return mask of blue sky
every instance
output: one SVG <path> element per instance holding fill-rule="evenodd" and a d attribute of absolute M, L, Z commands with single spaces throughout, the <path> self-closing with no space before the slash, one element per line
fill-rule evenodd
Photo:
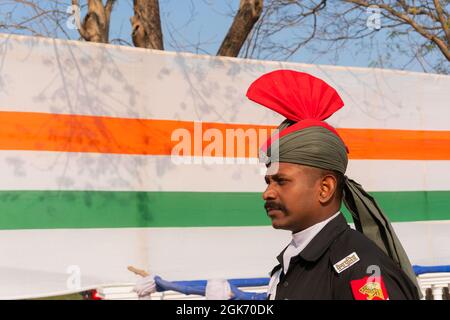
<path fill-rule="evenodd" d="M 185 46 L 180 50 L 205 54 L 212 54 L 216 53 L 232 22 L 232 12 L 238 9 L 240 0 L 160 0 L 161 17 L 163 29 L 165 49 L 179 51 L 174 45 L 174 38 L 179 42 L 202 43 L 200 52 L 193 46 Z M 382 30 L 374 38 L 373 52 L 369 51 L 363 44 L 346 46 L 337 58 L 334 53 L 320 56 L 307 48 L 301 50 L 292 56 L 288 61 L 321 64 L 335 64 L 345 66 L 354 66 L 365 67 L 373 65 L 378 55 L 389 56 L 391 49 L 386 47 L 386 41 L 387 33 Z M 131 42 L 130 34 L 131 30 L 129 19 L 132 14 L 132 0 L 119 0 L 112 16 L 112 34 Z M 410 60 L 406 57 L 397 53 L 384 67 L 400 68 Z M 404 69 L 422 72 L 423 70 L 417 62 L 413 62 Z M 281 42 L 292 36 L 292 31 L 281 33 L 278 37 Z M 172 36 L 168 33 L 169 29 L 176 30 Z M 380 67 L 380 63 L 375 66 Z"/>
<path fill-rule="evenodd" d="M 239 0 L 160 0 L 160 5 L 165 49 L 172 51 L 185 51 L 203 54 L 215 54 L 219 47 L 233 19 L 232 14 L 239 7 Z M 376 67 L 401 68 L 410 60 L 397 52 L 393 57 L 391 51 L 386 45 L 387 32 L 382 31 L 374 37 L 374 44 L 370 50 L 363 44 L 348 45 L 342 49 L 337 57 L 333 51 L 328 54 L 319 55 L 308 46 L 290 57 L 288 61 L 296 62 L 322 64 L 335 64 L 345 66 L 358 66 L 363 67 L 374 66 L 374 62 L 378 56 L 390 56 L 389 61 L 386 65 L 375 64 Z M 131 44 L 131 31 L 130 18 L 133 14 L 133 0 L 118 0 L 112 14 L 111 23 L 110 40 L 117 44 L 115 40 L 119 38 Z M 280 33 L 276 38 L 280 41 L 286 41 L 293 38 L 293 30 Z M 414 71 L 424 71 L 418 62 L 413 62 L 404 69 Z M 67 29 L 66 32 L 74 39 L 80 38 L 77 31 Z M 30 14 L 25 10 L 18 9 L 15 14 L 23 18 Z M 0 6 L 0 17 L 7 10 L 4 6 Z M 62 8 L 71 2 L 68 0 L 62 0 Z M 201 43 L 201 49 L 196 48 L 196 43 Z M 80 4 L 86 4 L 85 0 L 80 0 Z M 61 32 L 58 37 L 65 37 Z M 85 12 L 85 7 L 82 12 L 82 18 Z M 317 41 L 313 44 L 317 47 Z"/>
<path fill-rule="evenodd" d="M 180 42 L 202 43 L 200 54 L 215 54 L 227 32 L 232 22 L 231 12 L 239 7 L 239 0 L 160 0 L 161 18 L 163 27 L 165 50 L 178 50 L 174 46 L 174 37 Z M 341 54 L 337 61 L 332 54 L 319 57 L 308 50 L 302 50 L 291 58 L 290 61 L 323 64 L 336 64 L 350 66 L 368 66 L 369 54 L 361 54 L 357 48 L 350 46 L 345 50 L 345 54 Z M 131 30 L 129 18 L 132 13 L 132 0 L 119 0 L 112 16 L 111 35 L 119 37 L 131 42 L 130 37 Z M 183 51 L 187 51 L 196 52 L 195 48 L 187 46 Z M 283 37 L 289 37 L 289 33 L 280 34 L 280 41 L 284 41 Z M 169 29 L 175 29 L 174 36 L 169 35 Z"/>

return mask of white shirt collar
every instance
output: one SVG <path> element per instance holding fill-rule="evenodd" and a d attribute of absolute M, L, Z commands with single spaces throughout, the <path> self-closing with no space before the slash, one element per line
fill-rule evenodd
<path fill-rule="evenodd" d="M 291 242 L 285 251 L 283 255 L 283 259 L 284 273 L 286 274 L 289 267 L 290 259 L 294 256 L 298 255 L 310 242 L 325 226 L 328 223 L 339 215 L 341 211 L 339 211 L 329 218 L 314 225 L 306 229 L 296 233 L 292 234 L 292 238 Z"/>
<path fill-rule="evenodd" d="M 293 234 L 292 235 L 292 242 L 291 242 L 296 248 L 303 247 L 302 249 L 319 233 L 326 224 L 336 217 L 341 212 L 339 211 L 329 218 L 314 225 L 306 229 Z"/>

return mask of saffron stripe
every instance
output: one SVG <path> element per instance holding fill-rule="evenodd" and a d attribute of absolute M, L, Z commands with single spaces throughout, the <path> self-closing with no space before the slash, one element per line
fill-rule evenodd
<path fill-rule="evenodd" d="M 188 146 L 181 151 L 180 155 L 238 157 L 256 157 L 258 147 L 264 143 L 274 126 L 226 123 L 197 123 L 190 121 L 118 118 L 98 116 L 69 115 L 23 112 L 0 112 L 0 150 L 24 150 L 126 154 L 159 155 L 170 155 L 176 146 L 183 142 Z M 450 131 L 435 131 L 339 128 L 338 131 L 350 149 L 349 159 L 418 160 L 450 160 Z M 233 134 L 239 134 L 239 129 L 241 134 L 249 133 L 247 137 L 238 138 Z M 209 142 L 204 135 L 208 129 L 209 135 Z M 212 143 L 216 143 L 217 148 L 212 148 Z M 240 140 L 243 148 L 239 150 Z"/>

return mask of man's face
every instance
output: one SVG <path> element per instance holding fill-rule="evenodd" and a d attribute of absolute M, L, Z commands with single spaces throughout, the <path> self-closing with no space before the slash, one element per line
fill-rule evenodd
<path fill-rule="evenodd" d="M 263 198 L 265 201 L 265 207 L 268 215 L 272 221 L 272 226 L 277 229 L 283 229 L 298 232 L 308 227 L 313 224 L 314 214 L 320 206 L 319 198 L 320 188 L 320 181 L 317 169 L 311 167 L 295 164 L 281 162 L 274 164 L 278 166 L 277 171 L 271 174 L 269 166 L 268 173 L 265 177 L 267 188 L 263 194 Z"/>

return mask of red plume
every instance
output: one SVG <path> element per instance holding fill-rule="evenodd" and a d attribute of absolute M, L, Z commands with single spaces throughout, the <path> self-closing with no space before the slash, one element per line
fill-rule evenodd
<path fill-rule="evenodd" d="M 320 126 L 327 129 L 343 140 L 335 129 L 323 121 L 345 105 L 336 90 L 320 79 L 305 73 L 289 70 L 277 70 L 272 72 L 265 74 L 253 82 L 250 86 L 247 92 L 247 97 L 251 100 L 268 108 L 284 116 L 288 119 L 297 122 L 279 133 L 278 139 L 293 132 L 313 126 Z M 271 145 L 273 137 L 270 137 L 262 147 L 264 152 Z"/>
<path fill-rule="evenodd" d="M 326 119 L 339 109 L 343 107 L 344 103 L 334 88 L 330 86 L 322 80 L 306 73 L 289 70 L 278 70 L 263 75 L 252 83 L 247 92 L 247 97 L 251 100 L 268 108 L 284 116 L 288 119 L 296 122 L 307 119 L 312 119 L 322 121 Z"/>

